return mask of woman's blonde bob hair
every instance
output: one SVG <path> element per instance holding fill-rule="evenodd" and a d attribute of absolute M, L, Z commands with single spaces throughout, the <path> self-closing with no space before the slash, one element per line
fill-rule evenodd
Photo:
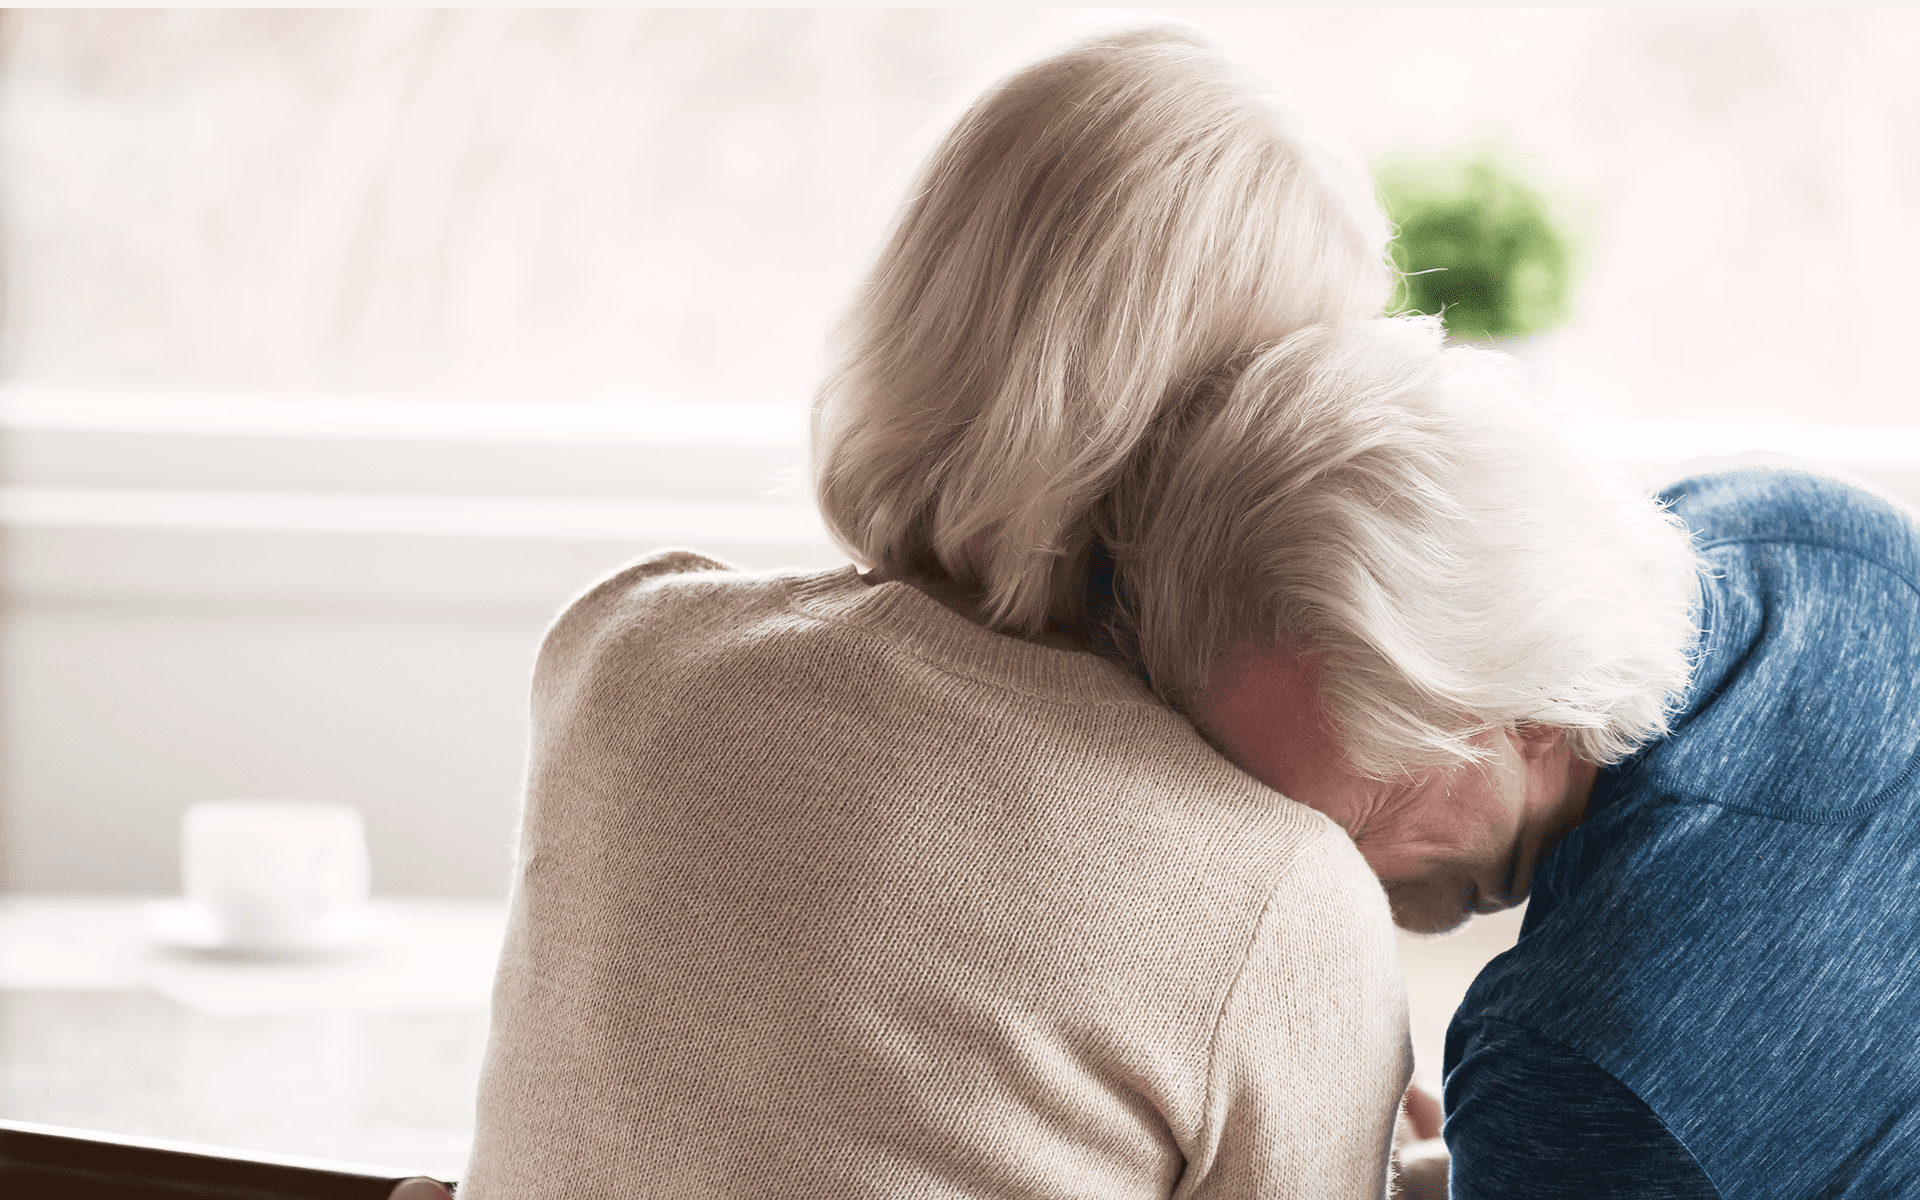
<path fill-rule="evenodd" d="M 1164 410 L 1227 355 L 1308 324 L 1377 315 L 1389 293 L 1385 223 L 1358 162 L 1317 139 L 1260 81 L 1191 27 L 1159 22 L 1087 35 L 1001 78 L 968 106 L 927 163 L 889 240 L 839 329 L 837 357 L 818 395 L 812 418 L 812 477 L 826 525 L 855 560 L 897 575 L 940 571 L 981 597 L 980 617 L 993 628 L 1022 637 L 1081 619 L 1090 511 Z"/>
<path fill-rule="evenodd" d="M 1686 531 L 1650 497 L 1574 454 L 1540 415 L 1509 359 L 1473 348 L 1444 349 L 1435 318 L 1386 318 L 1300 331 L 1199 387 L 1191 408 L 1159 430 L 1099 513 L 1098 529 L 1116 563 L 1120 600 L 1115 625 L 1157 693 L 1204 724 L 1204 699 L 1213 666 L 1231 656 L 1274 652 L 1324 655 L 1320 692 L 1354 766 L 1379 779 L 1483 757 L 1468 739 L 1489 727 L 1557 726 L 1580 758 L 1606 765 L 1661 733 L 1689 674 L 1699 567 Z"/>

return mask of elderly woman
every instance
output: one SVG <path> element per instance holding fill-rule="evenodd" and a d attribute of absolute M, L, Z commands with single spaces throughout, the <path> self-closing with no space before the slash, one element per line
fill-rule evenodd
<path fill-rule="evenodd" d="M 515 886 L 464 1200 L 552 1197 L 1380 1197 L 1397 1100 L 1409 1074 L 1404 1007 L 1385 898 L 1342 829 L 1235 768 L 1123 667 L 1086 650 L 1093 511 L 1202 379 L 1230 355 L 1308 325 L 1373 316 L 1385 300 L 1384 227 L 1365 175 L 1221 52 L 1179 26 L 1090 36 L 1028 64 L 983 92 L 939 145 L 849 317 L 814 419 L 816 491 L 829 526 L 868 571 L 744 573 L 686 551 L 655 554 L 580 596 L 549 633 L 536 670 L 532 753 Z"/>

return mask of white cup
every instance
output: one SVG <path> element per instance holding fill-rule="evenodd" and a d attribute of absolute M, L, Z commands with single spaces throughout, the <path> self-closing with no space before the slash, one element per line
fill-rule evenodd
<path fill-rule="evenodd" d="M 223 800 L 197 802 L 187 809 L 182 820 L 182 874 L 186 898 L 209 918 L 212 943 L 240 951 L 287 951 L 319 948 L 339 942 L 362 914 L 370 886 L 370 865 L 361 813 L 351 805 L 299 800 Z"/>

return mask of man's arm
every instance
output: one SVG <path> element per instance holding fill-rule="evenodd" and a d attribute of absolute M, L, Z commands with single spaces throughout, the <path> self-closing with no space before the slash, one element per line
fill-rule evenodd
<path fill-rule="evenodd" d="M 1445 1136 L 1451 1155 L 1451 1197 L 1455 1200 L 1525 1196 L 1535 1200 L 1717 1200 L 1719 1193 L 1694 1157 L 1638 1096 L 1593 1062 L 1564 1045 L 1502 1021 L 1481 1020 L 1450 1032 L 1450 1043 L 1463 1034 L 1460 1057 L 1447 1076 Z"/>

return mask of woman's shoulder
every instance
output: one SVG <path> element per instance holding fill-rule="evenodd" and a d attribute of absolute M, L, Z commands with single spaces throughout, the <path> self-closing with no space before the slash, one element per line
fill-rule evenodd
<path fill-rule="evenodd" d="M 1324 815 L 1289 801 L 1285 809 L 1287 823 L 1302 830 L 1300 848 L 1276 882 L 1275 903 L 1293 908 L 1289 921 L 1318 929 L 1327 946 L 1351 945 L 1354 938 L 1391 939 L 1393 924 L 1384 889 L 1345 830 Z"/>
<path fill-rule="evenodd" d="M 736 567 L 690 549 L 665 547 L 624 565 L 597 580 L 571 599 L 556 622 L 556 628 L 571 621 L 592 620 L 618 611 L 635 601 L 681 584 L 703 583 L 724 588 L 734 581 L 726 577 L 746 578 L 746 573 Z"/>
<path fill-rule="evenodd" d="M 795 571 L 747 571 L 688 548 L 660 549 L 626 564 L 594 582 L 571 599 L 543 635 L 536 672 L 536 686 L 544 679 L 608 670 L 624 674 L 662 656 L 728 639 L 731 634 L 755 623 L 757 617 L 784 611 Z"/>

